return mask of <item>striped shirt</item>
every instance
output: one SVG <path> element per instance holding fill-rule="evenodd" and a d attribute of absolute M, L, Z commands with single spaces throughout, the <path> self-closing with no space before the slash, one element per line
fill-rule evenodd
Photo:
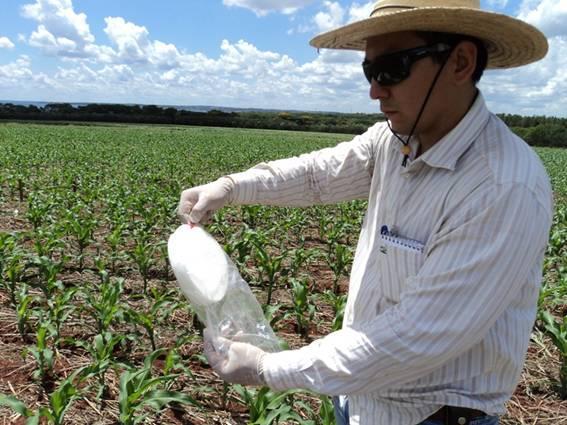
<path fill-rule="evenodd" d="M 401 167 L 400 145 L 384 123 L 377 123 L 364 134 L 337 146 L 292 158 L 261 164 L 245 172 L 231 175 L 236 184 L 232 202 L 300 206 L 368 198 L 368 208 L 364 218 L 351 273 L 343 328 L 300 349 L 266 355 L 263 374 L 268 385 L 275 390 L 302 388 L 329 395 L 348 394 L 351 425 L 416 425 L 444 405 L 462 406 L 482 410 L 490 414 L 502 414 L 519 380 L 535 317 L 544 254 L 552 218 L 552 193 L 548 177 L 536 154 L 487 109 L 481 94 L 460 123 L 425 153 L 416 158 L 417 141 L 410 141 L 413 153 L 407 167 Z"/>

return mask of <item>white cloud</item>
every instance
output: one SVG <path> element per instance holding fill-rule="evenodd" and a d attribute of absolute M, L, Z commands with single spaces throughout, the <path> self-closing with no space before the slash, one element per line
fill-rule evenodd
<path fill-rule="evenodd" d="M 328 31 L 342 25 L 345 15 L 345 11 L 342 7 L 338 2 L 325 1 L 324 4 L 326 11 L 319 12 L 314 16 L 313 20 L 317 28 L 317 30 L 321 32 Z"/>
<path fill-rule="evenodd" d="M 82 13 L 78 14 L 74 12 L 71 0 L 36 0 L 35 4 L 28 4 L 22 7 L 23 16 L 36 20 L 39 24 L 26 41 L 33 47 L 37 47 L 47 54 L 70 59 L 88 60 L 92 63 L 105 64 L 138 64 L 158 67 L 163 70 L 179 66 L 180 54 L 175 45 L 155 40 L 150 40 L 149 32 L 146 27 L 137 25 L 120 17 L 106 17 L 104 31 L 116 49 L 109 46 L 94 44 L 95 38 L 90 32 L 86 15 Z"/>
<path fill-rule="evenodd" d="M 148 61 L 145 51 L 149 48 L 150 43 L 148 38 L 149 33 L 145 27 L 136 25 L 130 22 L 125 21 L 122 17 L 105 17 L 106 26 L 104 31 L 112 42 L 119 48 L 117 53 L 120 59 L 127 63 L 144 62 Z"/>
<path fill-rule="evenodd" d="M 15 47 L 14 43 L 7 37 L 3 37 L 5 36 L 1 37 L 0 38 L 0 48 L 2 48 L 11 49 Z"/>
<path fill-rule="evenodd" d="M 64 81 L 66 80 L 75 82 L 74 86 L 87 82 L 92 82 L 96 79 L 97 73 L 90 68 L 86 64 L 82 64 L 77 67 L 68 69 L 60 68 L 59 69 L 54 76 L 54 78 L 60 81 Z"/>
<path fill-rule="evenodd" d="M 37 47 L 49 54 L 54 55 L 60 55 L 64 57 L 84 57 L 85 55 L 84 46 L 79 44 L 73 40 L 65 37 L 57 37 L 49 31 L 47 29 L 44 25 L 39 25 L 37 29 L 33 31 L 28 41 L 32 47 Z"/>
<path fill-rule="evenodd" d="M 8 98 L 42 98 L 56 101 L 131 102 L 165 104 L 209 104 L 229 106 L 378 112 L 378 103 L 368 99 L 368 86 L 360 69 L 361 53 L 323 49 L 313 60 L 300 64 L 292 57 L 273 50 L 261 49 L 248 40 L 222 40 L 215 55 L 196 52 L 189 53 L 168 42 L 152 39 L 149 28 L 116 16 L 106 18 L 103 24 L 108 45 L 95 44 L 94 37 L 79 36 L 79 31 L 55 31 L 56 26 L 37 11 L 38 5 L 43 5 L 43 14 L 57 10 L 73 10 L 70 0 L 36 0 L 34 9 L 25 12 L 38 21 L 37 28 L 24 40 L 48 53 L 61 56 L 64 60 L 57 71 L 48 75 L 32 71 L 31 59 L 23 55 L 16 61 L 0 66 L 0 87 Z M 545 59 L 533 65 L 512 70 L 488 72 L 480 83 L 491 110 L 500 112 L 565 116 L 567 109 L 567 75 L 562 74 L 567 67 L 567 36 L 550 37 L 550 51 Z M 328 0 L 321 3 L 322 8 L 316 19 L 297 15 L 294 24 L 301 25 L 309 21 L 309 28 L 301 27 L 303 31 L 321 31 L 368 17 L 374 1 L 349 4 Z M 554 29 L 555 21 L 544 6 L 551 7 L 550 0 L 524 0 L 520 13 L 536 25 Z M 290 2 L 260 1 L 236 2 L 232 6 L 255 7 L 260 11 L 284 10 Z M 563 3 L 556 3 L 554 11 L 562 16 Z M 52 5 L 55 9 L 47 9 L 45 4 Z"/>
<path fill-rule="evenodd" d="M 567 20 L 567 0 L 524 0 L 520 6 L 518 18 L 528 22 L 543 31 L 548 38 L 549 48 L 547 56 L 542 60 L 533 64 L 515 69 L 490 72 L 483 79 L 481 85 L 492 108 L 495 112 L 515 113 L 525 115 L 541 115 L 566 116 L 567 106 L 567 76 L 564 72 L 567 67 L 567 29 L 564 24 Z"/>
<path fill-rule="evenodd" d="M 98 76 L 107 84 L 117 83 L 120 84 L 132 81 L 135 76 L 135 72 L 127 65 L 119 64 L 121 65 L 108 65 L 106 66 L 98 72 Z"/>
<path fill-rule="evenodd" d="M 223 54 L 221 57 L 221 61 L 239 66 L 257 62 L 266 62 L 278 60 L 280 59 L 280 54 L 268 51 L 261 51 L 253 45 L 243 40 L 239 40 L 236 44 L 232 44 L 226 39 L 222 41 L 221 48 Z"/>
<path fill-rule="evenodd" d="M 524 0 L 520 9 L 519 18 L 535 26 L 545 33 L 548 37 L 552 37 L 562 35 L 567 36 L 567 25 L 564 24 L 567 22 L 567 0 L 543 0 L 536 4 L 532 1 Z"/>
<path fill-rule="evenodd" d="M 4 81 L 8 79 L 16 80 L 26 78 L 31 78 L 33 74 L 31 70 L 31 61 L 29 57 L 25 55 L 21 55 L 15 62 L 0 66 L 0 81 Z"/>
<path fill-rule="evenodd" d="M 114 49 L 108 46 L 102 45 L 90 44 L 84 47 L 84 51 L 85 55 L 89 62 L 105 64 L 106 63 L 112 63 L 117 60 L 117 55 Z"/>
<path fill-rule="evenodd" d="M 77 101 L 134 102 L 180 104 L 213 104 L 231 106 L 251 106 L 273 108 L 348 110 L 354 105 L 367 100 L 367 86 L 361 76 L 359 54 L 350 52 L 324 52 L 311 62 L 299 64 L 287 55 L 260 49 L 253 44 L 243 40 L 233 43 L 225 39 L 220 45 L 220 55 L 215 59 L 201 53 L 191 54 L 180 54 L 178 66 L 170 69 L 160 69 L 156 67 L 144 67 L 139 63 L 123 64 L 109 63 L 101 67 L 94 63 L 71 62 L 65 67 L 61 66 L 52 78 L 55 83 L 49 99 L 61 101 Z"/>
<path fill-rule="evenodd" d="M 324 32 L 352 22 L 368 18 L 375 2 L 372 0 L 362 4 L 355 2 L 351 4 L 348 10 L 339 3 L 326 0 L 322 3 L 323 9 L 317 13 L 310 20 L 310 24 L 299 24 L 295 27 L 288 30 L 289 35 L 295 34 L 314 33 Z"/>
<path fill-rule="evenodd" d="M 481 82 L 481 86 L 492 108 L 496 112 L 515 113 L 525 115 L 541 115 L 566 116 L 567 106 L 567 76 L 564 72 L 567 67 L 567 38 L 557 37 L 550 39 L 550 49 L 547 57 L 536 63 L 515 69 L 488 72 Z"/>
<path fill-rule="evenodd" d="M 34 73 L 31 68 L 31 59 L 26 55 L 21 55 L 16 61 L 4 65 L 0 65 L 0 86 L 6 94 L 15 89 L 19 95 L 33 94 L 39 89 L 53 89 L 56 85 L 53 79 L 42 73 Z"/>
<path fill-rule="evenodd" d="M 180 61 L 181 55 L 175 45 L 161 42 L 162 41 L 155 41 L 152 45 L 150 51 L 150 62 L 156 66 L 163 69 L 170 69 L 175 67 L 179 65 Z"/>
<path fill-rule="evenodd" d="M 254 12 L 258 16 L 264 16 L 271 12 L 280 12 L 286 14 L 290 14 L 295 12 L 299 9 L 313 2 L 315 0 L 223 0 L 223 4 L 229 7 L 234 6 L 248 9 Z"/>
<path fill-rule="evenodd" d="M 365 3 L 361 4 L 354 2 L 346 10 L 340 3 L 326 0 L 323 3 L 324 10 L 319 12 L 311 19 L 314 24 L 314 28 L 309 29 L 315 32 L 325 32 L 336 28 L 351 22 L 358 21 L 369 17 L 375 2 L 371 0 Z"/>
<path fill-rule="evenodd" d="M 372 12 L 375 1 L 370 1 L 360 5 L 356 2 L 352 4 L 349 10 L 349 22 L 352 22 L 368 18 Z"/>
<path fill-rule="evenodd" d="M 30 45 L 43 49 L 49 54 L 72 57 L 80 57 L 85 55 L 84 49 L 86 45 L 94 42 L 95 38 L 91 33 L 87 20 L 87 16 L 83 13 L 75 13 L 71 0 L 36 0 L 36 2 L 22 6 L 21 10 L 24 17 L 38 21 L 38 27 L 31 35 L 29 39 Z"/>

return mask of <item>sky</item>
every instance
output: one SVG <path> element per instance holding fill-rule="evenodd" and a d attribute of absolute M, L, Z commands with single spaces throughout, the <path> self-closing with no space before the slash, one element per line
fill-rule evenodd
<path fill-rule="evenodd" d="M 132 103 L 166 105 L 204 105 L 248 108 L 375 113 L 379 111 L 378 103 L 369 99 L 368 86 L 361 69 L 362 53 L 349 51 L 317 50 L 309 46 L 309 40 L 319 33 L 369 16 L 373 1 L 321 0 L 0 0 L 0 99 L 19 101 Z M 484 9 L 517 17 L 538 27 L 548 38 L 550 48 L 546 57 L 538 63 L 510 70 L 486 71 L 479 85 L 491 110 L 496 113 L 567 117 L 567 0 L 480 0 Z"/>

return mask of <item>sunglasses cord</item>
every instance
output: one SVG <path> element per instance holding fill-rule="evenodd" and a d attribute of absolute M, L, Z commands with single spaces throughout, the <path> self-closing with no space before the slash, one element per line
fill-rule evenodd
<path fill-rule="evenodd" d="M 410 150 L 408 146 L 411 139 L 427 103 L 431 95 L 435 85 L 445 65 L 448 61 L 450 55 L 452 51 L 452 48 L 448 53 L 446 57 L 438 71 L 434 79 L 422 104 L 421 108 L 419 112 L 409 135 L 405 141 L 393 130 L 388 119 L 387 124 L 389 128 L 392 133 L 403 145 L 402 152 L 404 156 L 402 163 L 402 167 L 406 167 L 409 158 L 409 154 Z"/>

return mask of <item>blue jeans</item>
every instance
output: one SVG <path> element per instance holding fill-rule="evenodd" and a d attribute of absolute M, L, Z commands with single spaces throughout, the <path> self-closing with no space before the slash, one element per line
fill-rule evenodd
<path fill-rule="evenodd" d="M 333 397 L 333 402 L 335 414 L 336 421 L 336 425 L 349 425 L 349 412 L 348 399 L 344 396 L 339 397 Z M 481 417 L 470 422 L 468 425 L 499 425 L 499 420 L 497 416 L 484 416 L 486 417 Z M 442 421 L 432 420 L 426 420 L 416 425 L 444 425 Z"/>
<path fill-rule="evenodd" d="M 334 396 L 332 399 L 334 407 L 336 425 L 348 425 L 349 421 L 349 411 L 348 400 L 346 396 Z"/>

